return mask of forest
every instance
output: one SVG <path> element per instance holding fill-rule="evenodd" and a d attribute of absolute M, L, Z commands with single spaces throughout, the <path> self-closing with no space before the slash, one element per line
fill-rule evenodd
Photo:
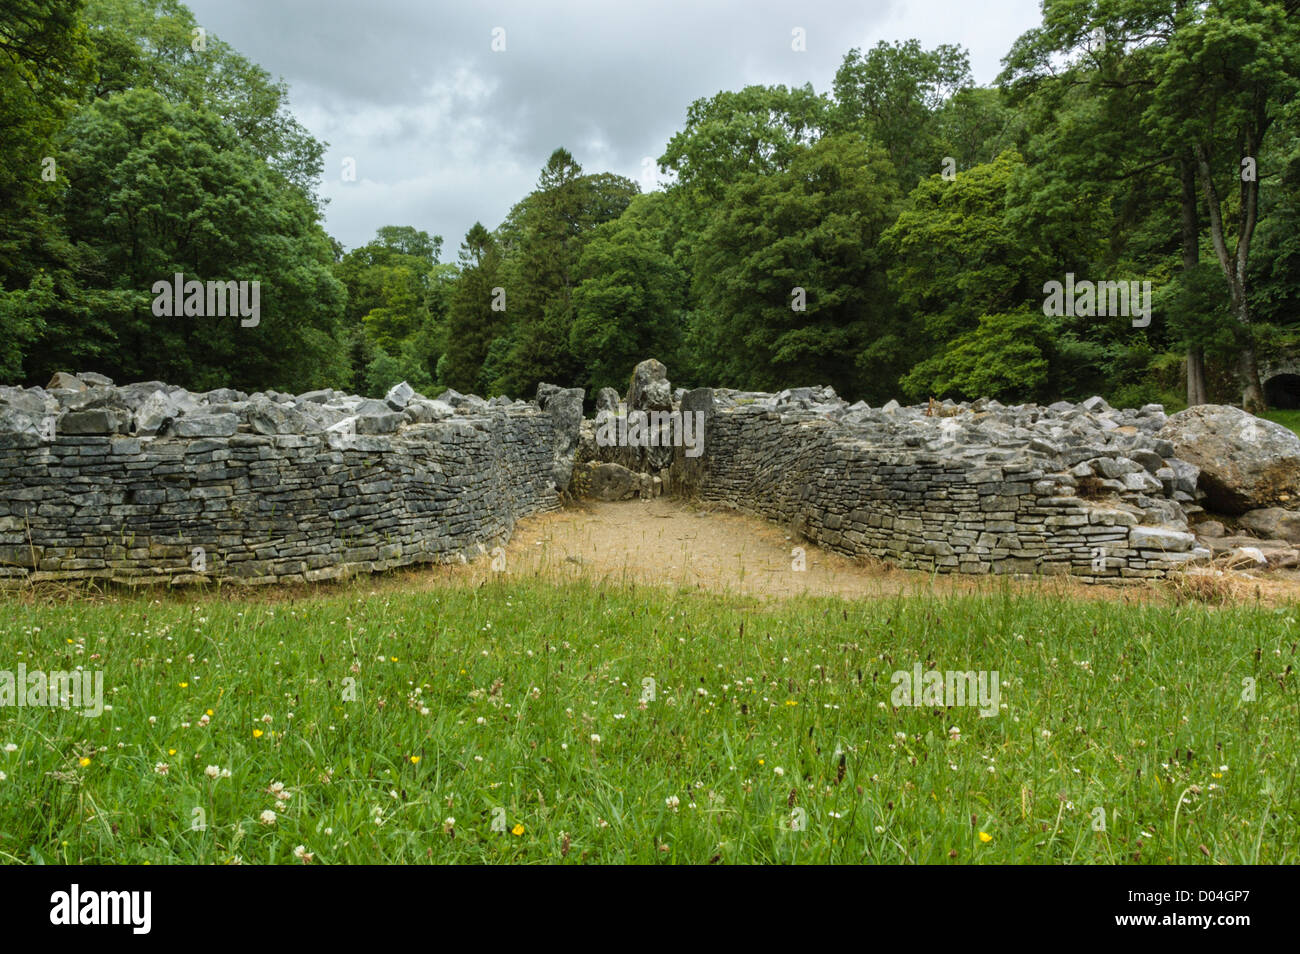
<path fill-rule="evenodd" d="M 1047 402 L 1099 394 L 1115 405 L 1233 403 L 1251 410 L 1300 407 L 1300 0 L 1043 0 L 1041 24 L 1013 41 L 993 86 L 976 85 L 965 49 L 904 40 L 845 50 L 831 87 L 749 86 L 696 98 L 656 160 L 665 185 L 646 192 L 631 178 L 587 168 L 561 143 L 539 160 L 536 186 L 498 223 L 478 223 L 450 243 L 413 222 L 384 225 L 367 244 L 349 250 L 327 232 L 320 188 L 326 146 L 294 117 L 287 86 L 198 24 L 179 0 L 5 0 L 0 30 L 0 383 L 38 385 L 60 370 L 103 372 L 120 382 L 156 379 L 188 387 L 299 391 L 327 387 L 377 396 L 402 379 L 431 396 L 443 389 L 530 398 L 539 382 L 622 390 L 635 363 L 653 355 L 670 368 L 674 384 L 768 390 L 827 383 L 848 400 L 996 399 Z M 155 315 L 153 285 L 178 273 L 202 281 L 260 283 L 259 322 Z M 1078 307 L 1061 307 L 1061 288 L 1096 287 Z"/>

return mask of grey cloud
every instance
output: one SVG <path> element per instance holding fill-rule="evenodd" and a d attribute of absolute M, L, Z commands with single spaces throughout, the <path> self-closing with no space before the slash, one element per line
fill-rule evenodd
<path fill-rule="evenodd" d="M 954 0 L 808 4 L 756 0 L 672 0 L 653 4 L 512 2 L 489 4 L 378 0 L 324 4 L 295 0 L 190 0 L 199 22 L 290 85 L 291 104 L 308 129 L 330 143 L 324 184 L 329 231 L 350 247 L 366 242 L 383 223 L 411 224 L 443 235 L 450 256 L 473 220 L 494 228 L 511 206 L 535 185 L 538 170 L 555 146 L 566 145 L 588 171 L 612 171 L 638 179 L 643 156 L 658 157 L 694 99 L 753 83 L 799 85 L 808 82 L 824 92 L 848 48 L 915 36 L 925 43 L 960 42 L 971 48 L 978 79 L 987 83 L 1014 37 L 1037 21 L 1037 0 L 999 0 L 978 10 Z M 340 163 L 345 155 L 357 159 L 358 183 L 339 182 Z M 806 30 L 807 52 L 791 50 L 791 29 Z M 505 28 L 506 51 L 491 51 L 492 29 Z M 955 31 L 938 13 L 971 18 Z"/>

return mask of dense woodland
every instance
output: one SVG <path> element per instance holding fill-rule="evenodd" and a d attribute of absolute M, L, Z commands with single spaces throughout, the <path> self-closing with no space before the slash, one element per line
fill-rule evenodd
<path fill-rule="evenodd" d="M 768 389 L 828 382 L 845 398 L 1056 400 L 1103 394 L 1114 404 L 1232 402 L 1286 404 L 1300 393 L 1262 386 L 1260 368 L 1296 352 L 1300 331 L 1300 0 L 1043 0 L 1043 24 L 1013 42 L 994 88 L 975 86 L 964 50 L 909 41 L 846 50 L 831 89 L 750 86 L 697 99 L 657 160 L 667 186 L 644 193 L 632 179 L 583 167 L 565 147 L 540 157 L 537 184 L 497 225 L 475 224 L 454 249 L 413 222 L 382 227 L 368 245 L 346 250 L 325 231 L 320 187 L 324 146 L 293 117 L 286 87 L 212 34 L 195 50 L 193 14 L 177 0 L 4 0 L 0 27 L 0 383 L 42 384 L 57 370 L 96 370 L 120 380 L 158 379 L 189 387 L 300 390 L 329 386 L 376 395 L 403 378 L 430 395 L 442 388 L 530 397 L 539 381 L 622 389 L 635 362 L 652 355 L 668 364 L 675 384 Z M 261 322 L 253 329 L 220 319 L 155 317 L 150 286 L 178 271 L 200 279 L 261 281 Z M 1044 314 L 1044 284 L 1070 274 L 1089 281 L 1151 281 L 1153 319 L 1143 328 L 1122 316 Z"/>

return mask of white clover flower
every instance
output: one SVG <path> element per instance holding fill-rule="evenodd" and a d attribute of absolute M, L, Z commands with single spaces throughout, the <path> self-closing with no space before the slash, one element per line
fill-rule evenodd
<path fill-rule="evenodd" d="M 160 762 L 155 764 L 154 770 L 157 775 L 167 775 L 169 771 L 169 764 Z"/>
<path fill-rule="evenodd" d="M 7 753 L 12 753 L 17 751 L 17 745 L 13 743 L 6 743 L 3 750 Z"/>
<path fill-rule="evenodd" d="M 267 809 L 260 813 L 259 818 L 260 823 L 267 826 L 274 825 L 278 819 L 275 811 Z"/>
<path fill-rule="evenodd" d="M 784 769 L 781 767 L 773 767 L 774 774 L 778 777 L 784 777 Z"/>
<path fill-rule="evenodd" d="M 590 741 L 593 743 L 601 743 L 601 737 L 597 734 L 592 734 L 590 737 Z"/>
<path fill-rule="evenodd" d="M 675 794 L 666 798 L 665 801 L 666 805 L 671 809 L 676 810 L 680 804 L 679 799 Z"/>
<path fill-rule="evenodd" d="M 217 765 L 210 765 L 205 768 L 205 774 L 212 779 L 216 779 L 220 776 L 221 770 Z"/>

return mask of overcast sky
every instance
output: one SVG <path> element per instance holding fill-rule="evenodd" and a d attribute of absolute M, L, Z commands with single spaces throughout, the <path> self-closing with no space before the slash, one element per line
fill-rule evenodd
<path fill-rule="evenodd" d="M 201 25 L 289 84 L 291 107 L 314 136 L 328 143 L 321 193 L 328 198 L 326 228 L 349 248 L 366 243 L 383 224 L 411 225 L 444 237 L 443 261 L 454 260 L 461 240 L 475 220 L 495 229 L 512 205 L 535 187 L 540 168 L 555 147 L 566 146 L 587 172 L 611 171 L 630 177 L 646 188 L 644 159 L 658 157 L 694 99 L 752 84 L 812 84 L 818 92 L 829 91 L 835 70 L 848 49 L 916 37 L 927 49 L 948 42 L 967 47 L 977 82 L 990 83 L 1015 37 L 1039 22 L 1038 0 L 848 0 L 788 2 L 769 0 L 615 0 L 552 2 L 448 2 L 437 0 L 186 0 Z M 792 51 L 792 30 L 804 30 L 807 51 Z M 342 181 L 343 163 L 355 159 L 356 181 Z M 492 50 L 496 28 L 504 30 L 504 51 Z"/>

